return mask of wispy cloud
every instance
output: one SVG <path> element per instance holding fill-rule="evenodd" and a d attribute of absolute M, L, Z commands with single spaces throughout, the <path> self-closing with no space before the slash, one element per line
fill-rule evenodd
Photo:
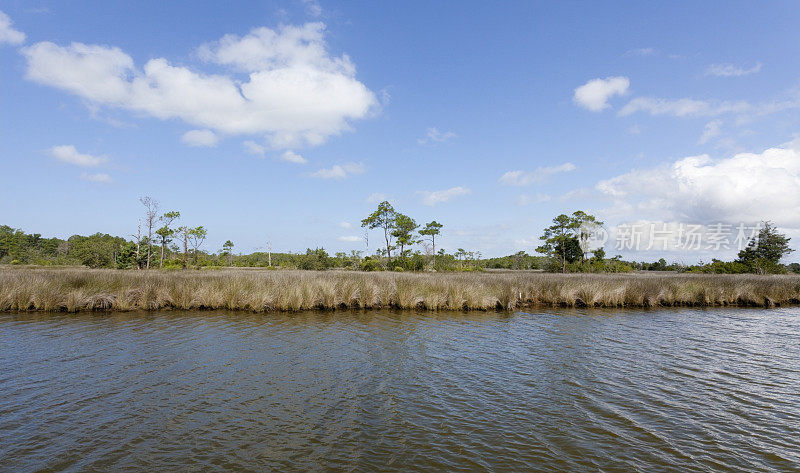
<path fill-rule="evenodd" d="M 255 142 L 256 141 L 248 140 L 243 142 L 243 147 L 245 151 L 249 153 L 260 157 L 264 157 L 266 153 L 267 149 L 266 147 Z"/>
<path fill-rule="evenodd" d="M 338 240 L 344 242 L 362 242 L 363 238 L 358 236 L 348 235 L 346 236 L 342 236 L 338 237 Z"/>
<path fill-rule="evenodd" d="M 9 16 L 0 10 L 0 44 L 20 45 L 25 42 L 26 36 L 24 33 L 13 28 L 13 23 Z"/>
<path fill-rule="evenodd" d="M 330 168 L 324 168 L 309 174 L 310 177 L 325 179 L 331 179 L 338 180 L 343 179 L 351 175 L 356 175 L 364 173 L 364 167 L 362 163 L 357 163 L 351 162 L 338 165 L 340 164 L 335 165 Z"/>
<path fill-rule="evenodd" d="M 689 98 L 671 99 L 648 97 L 637 97 L 628 102 L 619 112 L 619 116 L 625 116 L 640 112 L 647 112 L 653 115 L 669 115 L 677 117 L 694 117 L 715 116 L 727 113 L 738 112 L 745 112 L 753 108 L 745 101 L 739 101 L 735 102 L 725 101 L 720 102 L 716 101 L 698 100 Z"/>
<path fill-rule="evenodd" d="M 266 157 L 268 151 L 267 147 L 251 140 L 247 140 L 242 143 L 244 150 L 248 153 L 262 158 Z M 277 156 L 280 160 L 297 164 L 307 164 L 307 159 L 291 150 L 287 150 Z"/>
<path fill-rule="evenodd" d="M 315 0 L 300 0 L 305 6 L 305 10 L 308 15 L 313 17 L 317 17 L 321 16 L 323 12 L 322 8 L 319 3 Z"/>
<path fill-rule="evenodd" d="M 523 195 L 518 196 L 516 200 L 517 205 L 524 206 L 534 204 L 548 202 L 553 198 L 549 195 L 545 194 L 536 194 L 535 196 Z"/>
<path fill-rule="evenodd" d="M 422 145 L 433 143 L 443 143 L 455 138 L 459 135 L 451 131 L 443 132 L 439 131 L 436 127 L 427 128 L 425 137 L 417 139 L 417 142 Z"/>
<path fill-rule="evenodd" d="M 713 64 L 708 67 L 705 72 L 705 75 L 709 76 L 726 77 L 735 77 L 748 75 L 757 73 L 762 69 L 762 65 L 760 62 L 749 68 L 745 68 L 731 64 Z"/>
<path fill-rule="evenodd" d="M 388 200 L 388 198 L 387 194 L 383 193 L 372 193 L 366 198 L 366 202 L 371 203 L 377 203 Z"/>
<path fill-rule="evenodd" d="M 416 193 L 422 196 L 422 202 L 424 205 L 433 206 L 440 203 L 449 201 L 456 197 L 466 195 L 472 192 L 470 189 L 462 186 L 457 186 L 446 190 L 428 191 L 419 191 Z"/>
<path fill-rule="evenodd" d="M 708 142 L 721 134 L 721 127 L 723 122 L 720 120 L 712 120 L 705 125 L 704 130 L 697 144 L 704 144 Z"/>
<path fill-rule="evenodd" d="M 84 180 L 97 183 L 110 183 L 114 181 L 109 175 L 105 173 L 101 173 L 89 174 L 84 172 L 80 177 Z"/>
<path fill-rule="evenodd" d="M 191 130 L 185 133 L 181 137 L 181 141 L 185 144 L 192 147 L 215 147 L 218 143 L 219 140 L 217 136 L 213 131 L 205 129 L 206 130 Z"/>
<path fill-rule="evenodd" d="M 92 167 L 100 165 L 107 162 L 108 158 L 105 156 L 96 156 L 88 154 L 79 153 L 73 145 L 62 145 L 58 146 L 54 146 L 48 150 L 50 154 L 60 161 L 77 166 L 88 167 Z"/>
<path fill-rule="evenodd" d="M 625 56 L 651 56 L 656 54 L 657 50 L 651 47 L 647 47 L 645 48 L 640 48 L 628 50 L 625 54 Z"/>
<path fill-rule="evenodd" d="M 307 159 L 291 150 L 287 150 L 279 156 L 281 160 L 298 164 L 307 164 Z"/>
<path fill-rule="evenodd" d="M 563 164 L 555 166 L 539 167 L 532 171 L 528 172 L 520 170 L 510 171 L 506 172 L 499 178 L 499 182 L 504 185 L 511 186 L 527 186 L 537 182 L 541 182 L 548 177 L 558 173 L 569 172 L 577 169 L 574 164 L 568 162 Z"/>

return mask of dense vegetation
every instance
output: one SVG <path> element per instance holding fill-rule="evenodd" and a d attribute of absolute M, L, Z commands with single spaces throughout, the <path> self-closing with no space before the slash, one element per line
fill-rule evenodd
<path fill-rule="evenodd" d="M 421 227 L 414 219 L 395 210 L 389 202 L 381 202 L 375 211 L 362 220 L 362 227 L 379 230 L 382 238 L 379 248 L 370 256 L 358 251 L 330 254 L 323 248 L 308 249 L 300 253 L 274 253 L 269 250 L 247 254 L 234 254 L 235 244 L 228 239 L 216 252 L 203 250 L 208 231 L 202 226 L 175 225 L 181 218 L 180 212 L 172 211 L 160 214 L 158 202 L 145 196 L 141 201 L 145 209 L 144 218 L 140 220 L 133 240 L 101 233 L 87 236 L 75 235 L 67 239 L 47 238 L 7 226 L 0 226 L 0 264 L 56 266 L 85 266 L 93 268 L 132 269 L 164 268 L 171 269 L 228 267 L 257 267 L 312 270 L 340 269 L 370 271 L 425 271 L 480 271 L 488 269 L 521 270 L 539 270 L 551 272 L 622 273 L 640 270 L 715 273 L 775 273 L 800 272 L 800 264 L 781 265 L 780 259 L 791 251 L 788 238 L 768 222 L 740 253 L 735 261 L 726 262 L 714 259 L 711 263 L 688 266 L 667 263 L 664 259 L 652 263 L 623 261 L 620 255 L 607 259 L 604 248 L 591 249 L 590 241 L 603 222 L 581 211 L 557 216 L 541 237 L 543 244 L 537 250 L 542 256 L 535 256 L 522 252 L 498 258 L 483 258 L 480 253 L 459 248 L 451 253 L 437 246 L 443 225 L 434 220 Z"/>
<path fill-rule="evenodd" d="M 251 269 L 225 269 L 218 271 L 129 271 L 100 269 L 40 268 L 12 267 L 3 270 L 3 283 L 0 289 L 0 311 L 19 310 L 62 311 L 97 310 L 222 309 L 257 311 L 324 309 L 372 309 L 385 308 L 439 310 L 511 310 L 528 307 L 650 307 L 673 306 L 768 306 L 800 303 L 800 278 L 796 275 L 737 275 L 654 273 L 622 274 L 558 274 L 525 272 L 481 273 L 406 273 L 392 272 L 370 273 L 347 271 L 274 271 Z"/>

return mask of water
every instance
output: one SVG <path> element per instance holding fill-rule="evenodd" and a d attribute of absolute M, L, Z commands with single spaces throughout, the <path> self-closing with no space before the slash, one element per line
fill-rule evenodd
<path fill-rule="evenodd" d="M 143 313 L 102 315 L 0 315 L 0 471 L 71 471 L 800 471 L 800 308 L 768 310 L 566 311 L 526 314 L 304 313 L 288 315 L 259 315 L 236 313 Z"/>

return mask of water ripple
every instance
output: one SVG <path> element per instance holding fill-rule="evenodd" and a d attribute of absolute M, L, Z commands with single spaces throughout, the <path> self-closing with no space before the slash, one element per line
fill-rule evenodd
<path fill-rule="evenodd" d="M 219 312 L 88 315 L 0 315 L 0 471 L 389 471 L 800 471 L 800 309 L 642 311 L 572 310 L 512 314 L 355 312 L 264 315 Z"/>

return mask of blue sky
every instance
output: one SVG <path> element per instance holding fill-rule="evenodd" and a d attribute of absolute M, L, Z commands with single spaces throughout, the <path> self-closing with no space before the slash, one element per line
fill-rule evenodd
<path fill-rule="evenodd" d="M 40 2 L 0 0 L 0 158 L 5 175 L 0 191 L 2 223 L 55 237 L 102 232 L 130 236 L 142 211 L 137 197 L 150 194 L 165 210 L 181 210 L 183 224 L 207 226 L 209 251 L 231 238 L 241 252 L 265 246 L 268 237 L 277 252 L 323 246 L 330 251 L 364 249 L 359 223 L 383 197 L 421 223 L 434 219 L 445 224 L 440 244 L 449 250 L 460 246 L 494 256 L 536 249 L 537 237 L 555 214 L 582 209 L 599 215 L 609 231 L 608 251 L 642 259 L 694 260 L 709 256 L 708 248 L 675 250 L 615 248 L 622 224 L 662 229 L 688 224 L 737 226 L 768 219 L 800 241 L 800 6 L 795 2 L 656 3 L 538 2 L 235 2 Z"/>

